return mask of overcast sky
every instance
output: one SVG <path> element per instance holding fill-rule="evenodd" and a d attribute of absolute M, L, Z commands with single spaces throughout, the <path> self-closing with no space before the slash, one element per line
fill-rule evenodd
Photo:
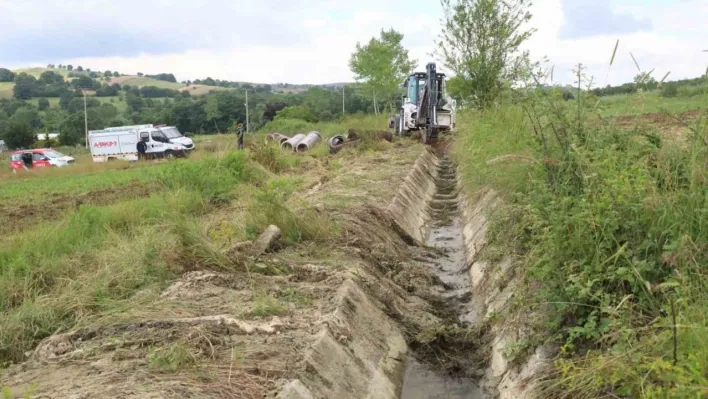
<path fill-rule="evenodd" d="M 0 66 L 13 68 L 45 65 L 49 63 L 81 65 L 96 70 L 117 70 L 125 74 L 171 72 L 180 80 L 210 77 L 221 79 L 265 83 L 320 83 L 352 81 L 347 62 L 357 41 L 365 42 L 384 28 L 393 28 L 405 34 L 404 44 L 422 67 L 428 62 L 441 26 L 442 9 L 437 0 L 260 0 L 205 0 L 199 1 L 169 0 L 0 0 Z M 708 0 L 534 0 L 532 25 L 539 30 L 527 44 L 533 59 L 547 57 L 555 72 L 555 82 L 573 83 L 572 65 L 582 62 L 600 85 L 629 81 L 637 72 L 628 52 L 634 54 L 643 70 L 655 69 L 657 80 L 670 70 L 672 78 L 696 77 L 704 73 L 708 64 L 708 47 Z M 614 44 L 618 38 L 620 45 L 615 64 L 609 74 L 607 68 Z"/>

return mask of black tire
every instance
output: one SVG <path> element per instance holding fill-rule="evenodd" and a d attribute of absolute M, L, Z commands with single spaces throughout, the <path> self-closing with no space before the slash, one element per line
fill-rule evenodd
<path fill-rule="evenodd" d="M 173 151 L 169 150 L 164 152 L 164 158 L 168 159 L 168 160 L 176 158 L 176 154 Z"/>

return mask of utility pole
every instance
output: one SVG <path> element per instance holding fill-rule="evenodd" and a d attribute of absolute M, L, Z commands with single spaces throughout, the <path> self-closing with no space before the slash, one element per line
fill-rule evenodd
<path fill-rule="evenodd" d="M 88 126 L 87 119 L 87 106 L 86 91 L 84 88 L 82 91 L 84 98 L 84 106 L 85 126 L 85 134 L 86 148 L 89 148 Z"/>
<path fill-rule="evenodd" d="M 248 92 L 246 89 L 246 104 L 245 102 L 246 110 L 246 132 L 249 132 L 249 111 L 248 96 Z"/>
<path fill-rule="evenodd" d="M 343 116 L 345 113 L 345 86 L 343 86 L 342 89 L 342 110 Z"/>

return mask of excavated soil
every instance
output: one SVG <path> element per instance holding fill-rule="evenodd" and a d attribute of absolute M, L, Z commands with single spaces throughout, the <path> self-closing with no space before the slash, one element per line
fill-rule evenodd
<path fill-rule="evenodd" d="M 700 115 L 702 111 L 699 109 L 682 112 L 673 116 L 667 113 L 662 112 L 654 113 L 648 113 L 640 115 L 633 115 L 617 116 L 614 120 L 618 127 L 626 130 L 630 130 L 639 127 L 647 126 L 657 130 L 665 137 L 669 139 L 682 140 L 686 138 L 690 131 L 689 127 Z"/>

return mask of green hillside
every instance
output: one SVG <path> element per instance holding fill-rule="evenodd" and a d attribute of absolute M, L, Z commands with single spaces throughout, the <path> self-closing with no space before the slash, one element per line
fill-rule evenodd
<path fill-rule="evenodd" d="M 96 80 L 110 84 L 118 83 L 122 86 L 127 85 L 138 87 L 153 86 L 164 89 L 181 90 L 188 90 L 192 96 L 197 96 L 206 94 L 212 90 L 222 90 L 227 89 L 223 87 L 204 85 L 203 84 L 186 86 L 181 83 L 164 81 L 149 77 L 133 75 L 124 75 L 117 77 L 113 77 L 108 81 L 103 80 L 103 71 L 93 71 L 100 75 Z M 71 71 L 59 68 L 31 67 L 33 68 L 19 68 L 12 71 L 17 74 L 24 73 L 39 78 L 41 74 L 47 71 L 51 71 L 62 76 L 67 80 L 74 79 L 69 77 L 69 73 L 89 75 L 85 70 L 80 72 L 75 70 Z M 0 98 L 12 98 L 14 83 L 10 82 L 0 82 Z"/>
<path fill-rule="evenodd" d="M 31 68 L 21 68 L 12 71 L 17 74 L 23 73 L 27 73 L 27 74 L 35 77 L 36 78 L 40 78 L 41 74 L 47 71 L 51 71 L 55 73 L 63 76 L 67 79 L 69 72 L 83 73 L 84 72 L 73 71 L 69 71 L 65 69 L 37 67 Z"/>
<path fill-rule="evenodd" d="M 180 83 L 176 82 L 169 82 L 147 77 L 142 77 L 134 75 L 127 75 L 123 76 L 117 77 L 112 78 L 108 83 L 112 84 L 115 83 L 119 83 L 121 86 L 126 85 L 141 87 L 148 86 L 154 86 L 156 87 L 177 90 L 181 89 L 184 85 Z"/>

